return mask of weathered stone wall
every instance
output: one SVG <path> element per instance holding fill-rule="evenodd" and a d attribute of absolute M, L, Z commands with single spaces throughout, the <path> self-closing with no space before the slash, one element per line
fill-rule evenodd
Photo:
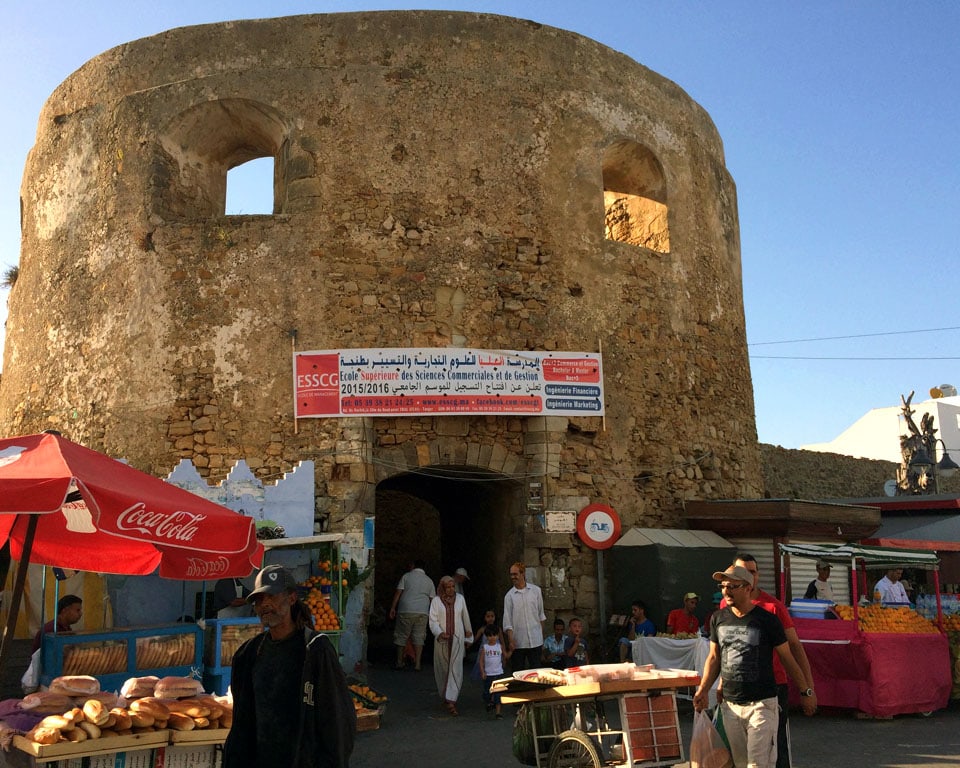
<path fill-rule="evenodd" d="M 898 463 L 858 458 L 838 454 L 789 449 L 761 443 L 762 469 L 766 497 L 812 500 L 883 497 L 885 481 L 896 479 Z M 941 479 L 941 492 L 946 493 L 960 493 L 960 476 Z"/>
<path fill-rule="evenodd" d="M 505 17 L 447 12 L 389 12 L 269 19 L 179 29 L 114 48 L 84 65 L 54 92 L 43 109 L 22 184 L 23 240 L 19 280 L 11 292 L 0 406 L 0 427 L 7 434 L 52 428 L 159 475 L 187 456 L 213 481 L 240 457 L 264 480 L 274 479 L 302 458 L 316 461 L 318 526 L 356 530 L 373 508 L 381 456 L 396 454 L 395 471 L 442 462 L 543 479 L 546 507 L 565 509 L 583 499 L 612 503 L 628 525 L 678 525 L 685 498 L 758 497 L 762 490 L 743 317 L 735 186 L 725 168 L 721 141 L 707 114 L 676 85 L 610 49 L 571 33 Z M 604 351 L 606 419 L 473 418 L 466 435 L 444 436 L 441 420 L 292 420 L 291 353 L 294 344 L 303 349 L 411 346 Z M 275 158 L 274 216 L 223 216 L 226 169 L 259 155 Z M 634 204 L 620 204 L 607 230 L 605 191 Z M 533 535 L 535 517 L 520 509 L 516 529 Z"/>

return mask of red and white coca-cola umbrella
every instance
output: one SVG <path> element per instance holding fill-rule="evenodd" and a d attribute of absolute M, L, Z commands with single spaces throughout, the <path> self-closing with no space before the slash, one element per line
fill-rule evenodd
<path fill-rule="evenodd" d="M 0 547 L 9 539 L 12 558 L 18 560 L 24 577 L 27 562 L 100 573 L 146 575 L 158 569 L 160 577 L 200 580 L 247 576 L 262 563 L 263 548 L 256 538 L 254 520 L 53 433 L 45 433 L 0 440 Z M 23 587 L 18 574 L 7 630 L 11 633 Z"/>

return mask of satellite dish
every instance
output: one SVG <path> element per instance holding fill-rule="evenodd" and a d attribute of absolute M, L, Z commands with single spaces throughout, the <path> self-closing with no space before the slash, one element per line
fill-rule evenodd
<path fill-rule="evenodd" d="M 888 479 L 884 484 L 883 489 L 886 496 L 891 497 L 896 495 L 897 486 L 897 482 L 893 479 Z"/>
<path fill-rule="evenodd" d="M 933 399 L 938 399 L 944 396 L 943 392 L 939 387 L 934 387 L 929 390 L 930 397 Z"/>

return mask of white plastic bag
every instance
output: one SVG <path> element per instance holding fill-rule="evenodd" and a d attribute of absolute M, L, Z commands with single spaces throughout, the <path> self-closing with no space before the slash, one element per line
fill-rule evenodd
<path fill-rule="evenodd" d="M 724 743 L 722 738 L 705 710 L 694 713 L 694 724 L 689 753 L 690 761 L 690 768 L 733 768 L 734 765 L 729 751 Z"/>
<path fill-rule="evenodd" d="M 35 691 L 39 688 L 40 666 L 40 659 L 41 649 L 38 649 L 32 654 L 30 664 L 21 679 L 21 683 L 24 693 L 31 693 Z"/>

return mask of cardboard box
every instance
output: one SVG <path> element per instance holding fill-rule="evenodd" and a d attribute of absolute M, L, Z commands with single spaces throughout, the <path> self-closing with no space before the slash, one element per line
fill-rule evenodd
<path fill-rule="evenodd" d="M 163 768 L 218 768 L 223 753 L 218 751 L 214 745 L 178 744 L 171 744 L 158 753 L 157 765 Z"/>
<path fill-rule="evenodd" d="M 90 763 L 83 763 L 83 768 L 154 768 L 154 749 L 141 750 L 93 756 L 88 759 Z"/>

